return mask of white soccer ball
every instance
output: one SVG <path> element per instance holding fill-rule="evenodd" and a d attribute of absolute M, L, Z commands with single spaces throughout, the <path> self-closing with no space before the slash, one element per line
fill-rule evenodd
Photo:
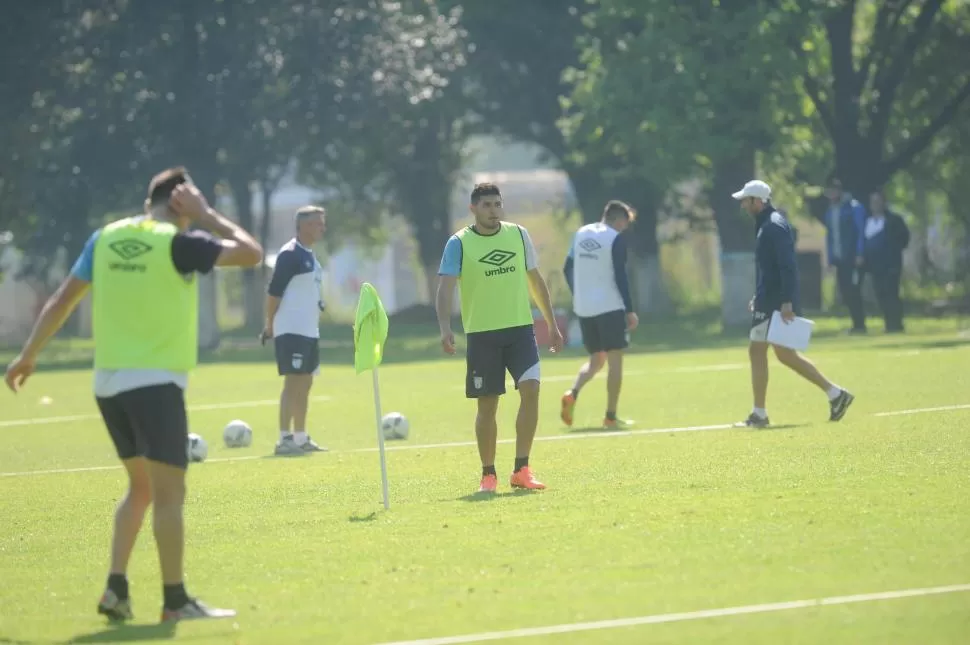
<path fill-rule="evenodd" d="M 228 423 L 224 429 L 223 438 L 226 446 L 230 448 L 247 447 L 251 445 L 253 435 L 251 427 L 245 422 L 237 419 Z"/>
<path fill-rule="evenodd" d="M 207 442 L 199 435 L 195 433 L 189 433 L 187 443 L 187 455 L 190 462 L 202 462 L 207 458 L 208 448 Z"/>
<path fill-rule="evenodd" d="M 390 440 L 402 440 L 407 438 L 409 433 L 409 423 L 406 417 L 398 412 L 392 412 L 387 414 L 382 418 L 381 427 L 385 439 Z"/>

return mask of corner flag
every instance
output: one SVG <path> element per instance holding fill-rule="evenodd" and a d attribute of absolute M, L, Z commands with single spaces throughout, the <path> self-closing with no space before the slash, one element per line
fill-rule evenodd
<path fill-rule="evenodd" d="M 369 283 L 362 283 L 354 324 L 355 368 L 358 375 L 367 370 L 372 370 L 376 420 L 382 478 L 383 505 L 385 509 L 389 509 L 389 492 L 382 424 L 382 416 L 377 368 L 382 362 L 384 345 L 388 334 L 388 317 L 375 288 Z"/>
<path fill-rule="evenodd" d="M 376 289 L 369 283 L 363 283 L 356 312 L 354 328 L 355 334 L 355 367 L 357 374 L 370 369 L 375 369 L 382 361 L 384 344 L 388 333 L 388 317 Z"/>

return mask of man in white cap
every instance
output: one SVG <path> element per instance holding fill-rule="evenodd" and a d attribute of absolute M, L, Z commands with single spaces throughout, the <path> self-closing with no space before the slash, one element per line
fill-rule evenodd
<path fill-rule="evenodd" d="M 737 426 L 760 428 L 767 427 L 769 423 L 766 407 L 768 376 L 768 331 L 773 311 L 778 311 L 786 324 L 795 318 L 798 307 L 798 280 L 793 231 L 785 216 L 776 210 L 770 200 L 771 190 L 769 185 L 759 180 L 752 180 L 732 195 L 756 221 L 756 291 L 748 307 L 753 314 L 750 336 L 749 352 L 751 367 L 754 407 L 749 417 Z M 829 381 L 810 360 L 791 348 L 773 345 L 774 352 L 780 362 L 823 390 L 829 398 L 830 421 L 840 421 L 855 398 L 852 394 Z"/>

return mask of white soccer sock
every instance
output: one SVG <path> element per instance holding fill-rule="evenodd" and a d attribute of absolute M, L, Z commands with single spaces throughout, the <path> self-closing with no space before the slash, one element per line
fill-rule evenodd
<path fill-rule="evenodd" d="M 757 416 L 762 419 L 767 417 L 767 413 L 765 408 L 759 408 L 755 407 L 754 409 L 753 407 L 753 413 Z"/>
<path fill-rule="evenodd" d="M 830 401 L 834 401 L 841 393 L 842 389 L 837 385 L 833 385 L 827 392 L 828 397 Z"/>
<path fill-rule="evenodd" d="M 301 446 L 307 443 L 308 439 L 308 434 L 304 431 L 296 431 L 293 436 L 296 444 Z"/>
<path fill-rule="evenodd" d="M 292 433 L 288 430 L 280 430 L 280 439 L 283 440 L 291 437 Z"/>

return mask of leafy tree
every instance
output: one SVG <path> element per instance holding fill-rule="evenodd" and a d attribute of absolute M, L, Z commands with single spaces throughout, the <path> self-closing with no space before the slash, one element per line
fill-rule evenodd
<path fill-rule="evenodd" d="M 798 79 L 833 146 L 835 171 L 855 194 L 864 196 L 902 170 L 906 170 L 951 123 L 965 115 L 970 98 L 970 5 L 942 0 L 889 0 L 882 2 L 851 0 L 839 3 L 818 2 L 797 3 L 788 8 L 798 28 L 787 30 L 787 43 L 800 65 Z"/>
<path fill-rule="evenodd" d="M 756 151 L 771 146 L 779 134 L 774 115 L 792 98 L 790 93 L 772 90 L 783 83 L 787 69 L 786 57 L 777 55 L 777 45 L 766 36 L 785 16 L 765 2 L 694 0 L 673 4 L 656 0 L 598 0 L 587 20 L 592 35 L 584 40 L 583 66 L 572 75 L 571 111 L 564 123 L 567 132 L 587 132 L 599 137 L 606 148 L 635 162 L 632 173 L 644 182 L 653 182 L 659 200 L 681 182 L 701 178 L 717 225 L 724 261 L 731 260 L 722 279 L 725 323 L 742 324 L 747 318 L 745 293 L 751 290 L 750 257 L 742 254 L 740 264 L 733 262 L 734 253 L 750 254 L 754 242 L 750 222 L 729 195 L 754 176 Z"/>
<path fill-rule="evenodd" d="M 317 78 L 320 87 L 333 87 L 333 99 L 340 111 L 336 116 L 337 132 L 314 131 L 301 161 L 305 174 L 316 178 L 316 184 L 337 187 L 338 205 L 353 209 L 357 235 L 373 232 L 388 214 L 400 213 L 407 219 L 418 242 L 419 254 L 430 285 L 436 275 L 437 262 L 449 231 L 450 197 L 462 165 L 461 153 L 468 134 L 468 112 L 458 77 L 465 64 L 464 33 L 459 24 L 460 8 L 442 12 L 432 3 L 415 0 L 394 5 L 380 4 L 367 13 L 354 14 L 354 28 L 368 34 L 359 64 L 337 79 Z"/>

